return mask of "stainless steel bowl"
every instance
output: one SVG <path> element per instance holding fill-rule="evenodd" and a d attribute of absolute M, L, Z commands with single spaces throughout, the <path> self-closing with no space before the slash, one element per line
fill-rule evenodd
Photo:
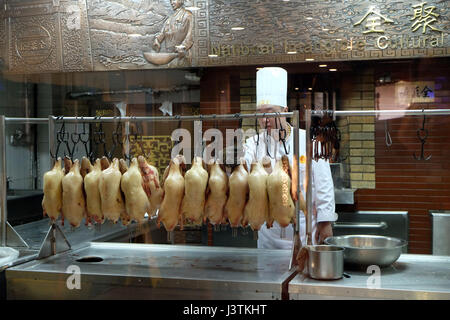
<path fill-rule="evenodd" d="M 370 235 L 347 235 L 345 236 L 336 236 L 325 239 L 326 244 L 338 246 L 345 248 L 344 255 L 344 262 L 347 264 L 363 266 L 373 265 L 377 265 L 380 267 L 385 267 L 390 265 L 396 261 L 400 256 L 402 252 L 402 248 L 408 243 L 404 240 L 390 237 Z"/>

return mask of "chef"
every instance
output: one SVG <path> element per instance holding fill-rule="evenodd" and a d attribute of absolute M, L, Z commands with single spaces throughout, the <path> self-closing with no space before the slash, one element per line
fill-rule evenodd
<path fill-rule="evenodd" d="M 167 19 L 161 31 L 155 35 L 153 47 L 159 53 L 163 41 L 165 41 L 166 48 L 168 52 L 177 52 L 179 57 L 169 64 L 169 66 L 173 66 L 175 64 L 182 65 L 184 60 L 190 64 L 191 60 L 191 55 L 190 50 L 193 45 L 192 29 L 193 27 L 193 17 L 191 12 L 183 7 L 184 3 L 184 0 L 171 0 L 170 2 L 173 9 L 175 11 L 173 15 Z"/>
<path fill-rule="evenodd" d="M 278 118 L 258 118 L 259 126 L 268 130 L 257 135 L 247 138 L 244 147 L 245 160 L 249 169 L 251 163 L 256 160 L 265 162 L 270 160 L 273 169 L 277 159 L 280 159 L 283 155 L 287 155 L 292 167 L 292 162 L 294 150 L 293 145 L 293 128 L 283 116 Z M 318 161 L 312 160 L 312 238 L 313 244 L 321 244 L 327 237 L 332 236 L 332 229 L 331 222 L 336 221 L 337 217 L 335 210 L 334 189 L 330 166 L 328 161 L 321 159 Z M 277 67 L 266 67 L 257 71 L 256 87 L 257 95 L 257 113 L 288 112 L 287 101 L 287 71 Z M 258 248 L 273 249 L 292 249 L 293 229 L 292 223 L 283 230 L 276 221 L 269 230 L 264 223 L 258 234 Z M 306 191 L 302 181 L 306 173 L 306 139 L 305 130 L 300 129 L 299 135 L 300 137 L 299 158 L 301 189 L 305 198 Z M 306 220 L 302 211 L 300 217 L 300 233 L 302 244 L 306 246 Z M 277 134 L 272 134 L 271 129 L 281 128 L 281 137 Z"/>

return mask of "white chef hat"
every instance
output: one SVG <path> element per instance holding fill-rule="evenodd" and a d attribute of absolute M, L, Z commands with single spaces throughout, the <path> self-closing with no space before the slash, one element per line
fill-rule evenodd
<path fill-rule="evenodd" d="M 258 107 L 265 104 L 277 105 L 283 107 L 287 107 L 287 72 L 285 69 L 278 67 L 266 67 L 257 71 L 256 78 L 257 109 Z"/>

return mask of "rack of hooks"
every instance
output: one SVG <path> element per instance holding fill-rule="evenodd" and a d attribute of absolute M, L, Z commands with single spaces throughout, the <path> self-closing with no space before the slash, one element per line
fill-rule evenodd
<path fill-rule="evenodd" d="M 22 122 L 40 124 L 48 124 L 49 130 L 49 150 L 53 164 L 64 147 L 63 155 L 73 157 L 76 147 L 81 144 L 87 156 L 91 159 L 99 150 L 106 156 L 112 157 L 116 149 L 128 143 L 135 143 L 143 154 L 148 156 L 143 144 L 143 133 L 142 122 L 163 121 L 185 121 L 194 121 L 194 126 L 201 134 L 201 123 L 206 120 L 234 120 L 239 119 L 241 124 L 243 118 L 278 117 L 282 116 L 296 119 L 296 127 L 298 131 L 299 117 L 299 111 L 287 113 L 256 114 L 240 114 L 184 116 L 142 117 L 85 117 L 75 117 L 51 116 L 47 118 L 6 118 L 0 115 L 0 132 L 5 131 L 5 122 Z M 42 258 L 70 249 L 70 245 L 62 232 L 54 222 L 50 227 L 38 257 Z M 117 123 L 112 135 L 112 149 L 108 151 L 106 147 L 106 139 L 102 123 Z M 82 130 L 77 128 L 73 133 L 66 132 L 68 123 L 82 124 Z M 1 218 L 2 230 L 7 224 L 7 211 L 4 205 Z M 122 123 L 133 123 L 131 132 L 122 133 Z M 200 139 L 196 142 L 200 145 L 195 147 L 196 155 L 204 149 L 204 140 Z M 87 132 L 86 125 L 91 123 L 99 123 L 98 127 L 90 133 Z M 6 230 L 2 235 L 2 244 L 6 245 Z M 3 164 L 6 164 L 5 151 L 3 147 L 2 152 Z M 129 152 L 124 151 L 124 155 L 128 160 L 132 157 Z M 6 175 L 6 166 L 2 172 L 1 181 Z M 298 143 L 294 153 L 298 156 Z M 53 134 L 57 128 L 57 135 Z M 5 194 L 3 199 L 7 199 Z"/>

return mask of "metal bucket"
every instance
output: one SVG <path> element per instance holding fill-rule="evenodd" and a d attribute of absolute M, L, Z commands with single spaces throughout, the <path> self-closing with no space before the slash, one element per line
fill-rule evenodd
<path fill-rule="evenodd" d="M 310 277 L 314 279 L 325 280 L 330 280 L 339 279 L 343 277 L 344 265 L 344 248 L 342 247 L 326 245 L 316 245 L 312 246 L 307 246 L 308 252 L 308 270 Z"/>

